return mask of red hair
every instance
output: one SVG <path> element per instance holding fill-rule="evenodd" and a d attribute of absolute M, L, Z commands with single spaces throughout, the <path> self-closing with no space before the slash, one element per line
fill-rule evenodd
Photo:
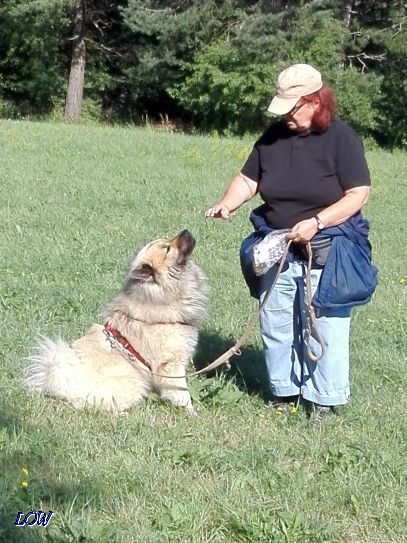
<path fill-rule="evenodd" d="M 312 125 L 322 132 L 326 130 L 331 123 L 336 113 L 336 99 L 333 90 L 328 85 L 324 83 L 321 89 L 309 95 L 303 96 L 302 99 L 305 102 L 310 102 L 316 99 L 319 100 L 319 107 L 315 112 L 312 119 Z"/>

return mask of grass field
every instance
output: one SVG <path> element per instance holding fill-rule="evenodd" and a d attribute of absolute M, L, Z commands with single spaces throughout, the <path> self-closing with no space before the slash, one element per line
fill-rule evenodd
<path fill-rule="evenodd" d="M 220 196 L 227 182 L 243 163 L 253 141 L 172 134 L 145 129 L 1 121 L 0 280 L 0 305 L 2 329 L 0 353 L 0 542 L 197 543 L 400 543 L 407 540 L 407 317 L 407 253 L 406 248 L 407 154 L 368 151 L 368 158 L 373 180 L 373 192 L 365 213 L 371 224 L 371 240 L 381 280 L 371 303 L 354 311 L 351 346 L 352 399 L 335 420 L 319 428 L 311 425 L 303 412 L 278 417 L 262 401 L 262 357 L 258 332 L 253 333 L 240 358 L 234 358 L 231 371 L 189 382 L 197 408 L 195 417 L 152 398 L 120 419 L 91 409 L 77 411 L 54 399 L 25 395 L 19 384 L 24 362 L 37 333 L 74 340 L 94 322 L 105 302 L 118 290 L 133 252 L 147 241 L 189 228 L 198 240 L 194 257 L 207 274 L 210 286 L 210 317 L 203 328 L 195 362 L 201 365 L 219 356 L 239 337 L 256 306 L 245 288 L 238 264 L 239 242 L 251 231 L 247 213 L 257 202 L 246 205 L 228 221 L 204 221 L 203 211 Z M 15 527 L 17 513 L 33 511 L 54 512 L 47 527 Z"/>

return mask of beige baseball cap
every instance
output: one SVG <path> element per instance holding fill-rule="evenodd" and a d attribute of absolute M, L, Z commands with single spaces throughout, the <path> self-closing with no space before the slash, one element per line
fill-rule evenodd
<path fill-rule="evenodd" d="M 287 113 L 294 107 L 301 97 L 311 94 L 321 89 L 323 84 L 320 72 L 308 64 L 294 64 L 279 74 L 277 82 L 276 92 L 267 110 L 275 115 L 283 115 Z"/>

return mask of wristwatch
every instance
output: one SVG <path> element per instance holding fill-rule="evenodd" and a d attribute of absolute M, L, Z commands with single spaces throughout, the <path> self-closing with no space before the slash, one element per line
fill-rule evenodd
<path fill-rule="evenodd" d="M 317 223 L 317 227 L 318 231 L 320 231 L 324 229 L 325 227 L 324 223 L 322 222 L 318 216 L 317 214 L 315 217 L 314 217 Z"/>

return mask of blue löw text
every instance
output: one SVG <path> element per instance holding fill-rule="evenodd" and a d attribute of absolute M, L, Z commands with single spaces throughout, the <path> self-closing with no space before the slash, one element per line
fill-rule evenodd
<path fill-rule="evenodd" d="M 32 526 L 36 524 L 39 526 L 47 526 L 53 514 L 53 511 L 49 511 L 48 515 L 41 511 L 37 511 L 33 510 L 26 514 L 25 516 L 23 512 L 18 512 L 16 520 L 14 524 L 16 526 Z"/>

